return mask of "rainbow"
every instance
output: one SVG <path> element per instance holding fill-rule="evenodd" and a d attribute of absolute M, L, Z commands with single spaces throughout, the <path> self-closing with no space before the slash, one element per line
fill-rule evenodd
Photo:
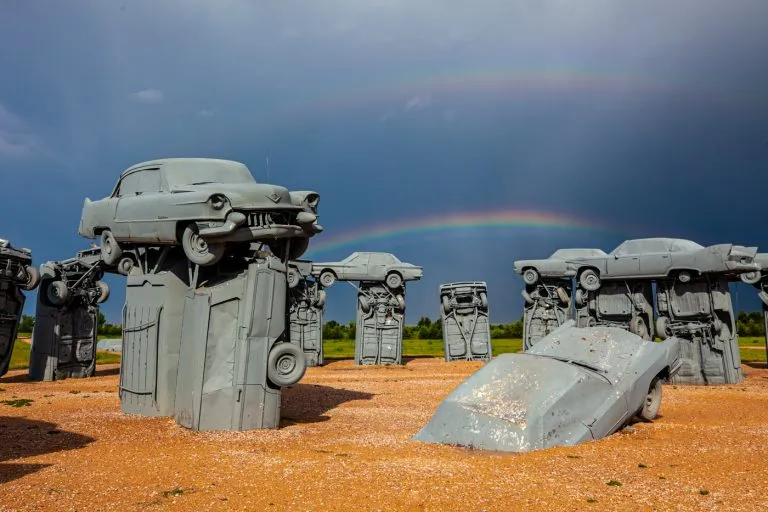
<path fill-rule="evenodd" d="M 359 245 L 372 242 L 392 240 L 408 236 L 435 233 L 445 234 L 494 230 L 507 230 L 515 228 L 525 228 L 539 230 L 550 229 L 599 231 L 616 234 L 626 232 L 605 224 L 554 213 L 528 210 L 503 210 L 505 211 L 450 213 L 370 225 L 336 234 L 321 233 L 313 239 L 305 257 L 310 259 L 317 255 L 339 249 L 347 249 L 357 250 Z"/>

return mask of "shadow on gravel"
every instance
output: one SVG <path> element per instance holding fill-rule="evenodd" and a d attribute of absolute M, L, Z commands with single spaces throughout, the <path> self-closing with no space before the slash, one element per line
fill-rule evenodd
<path fill-rule="evenodd" d="M 281 427 L 301 423 L 312 423 L 326 421 L 331 418 L 323 414 L 346 402 L 357 400 L 370 400 L 374 395 L 370 393 L 354 391 L 319 385 L 309 384 L 298 384 L 290 388 L 283 389 L 281 408 Z"/>
<path fill-rule="evenodd" d="M 34 463 L 7 463 L 6 461 L 25 458 L 84 447 L 96 439 L 76 433 L 59 430 L 55 424 L 46 422 L 17 417 L 10 417 L 0 416 L 0 484 L 7 483 L 13 480 L 38 471 L 52 464 Z"/>

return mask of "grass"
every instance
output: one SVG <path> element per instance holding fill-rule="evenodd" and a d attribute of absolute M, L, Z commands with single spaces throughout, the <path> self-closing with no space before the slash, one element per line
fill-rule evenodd
<path fill-rule="evenodd" d="M 19 340 L 16 340 L 12 354 L 9 369 L 12 370 L 28 368 L 30 359 L 31 345 L 27 342 Z M 97 351 L 96 360 L 96 364 L 115 364 L 120 363 L 120 353 L 113 353 Z"/>
<path fill-rule="evenodd" d="M 408 339 L 403 341 L 403 357 L 444 357 L 443 340 L 428 340 Z M 767 352 L 761 349 L 765 347 L 765 340 L 761 337 L 739 337 L 741 359 L 743 363 L 766 362 Z M 354 340 L 324 340 L 324 358 L 330 360 L 354 358 Z M 19 340 L 15 343 L 10 365 L 11 370 L 28 368 L 30 353 L 30 344 Z M 522 349 L 522 339 L 517 339 L 492 339 L 493 355 L 518 352 Z M 96 360 L 97 364 L 116 364 L 120 362 L 120 354 L 98 351 Z"/>

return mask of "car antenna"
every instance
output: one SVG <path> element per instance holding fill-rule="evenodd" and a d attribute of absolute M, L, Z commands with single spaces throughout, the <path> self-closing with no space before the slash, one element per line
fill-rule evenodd
<path fill-rule="evenodd" d="M 267 182 L 271 181 L 270 180 L 270 169 L 268 155 L 268 151 L 265 158 L 266 160 L 266 168 Z"/>

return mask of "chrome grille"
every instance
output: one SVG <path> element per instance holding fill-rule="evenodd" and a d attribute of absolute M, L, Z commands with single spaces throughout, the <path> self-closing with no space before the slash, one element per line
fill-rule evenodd
<path fill-rule="evenodd" d="M 285 213 L 265 212 L 258 212 L 249 214 L 249 226 L 254 227 L 269 227 L 275 225 L 286 225 L 295 224 L 293 217 Z"/>

